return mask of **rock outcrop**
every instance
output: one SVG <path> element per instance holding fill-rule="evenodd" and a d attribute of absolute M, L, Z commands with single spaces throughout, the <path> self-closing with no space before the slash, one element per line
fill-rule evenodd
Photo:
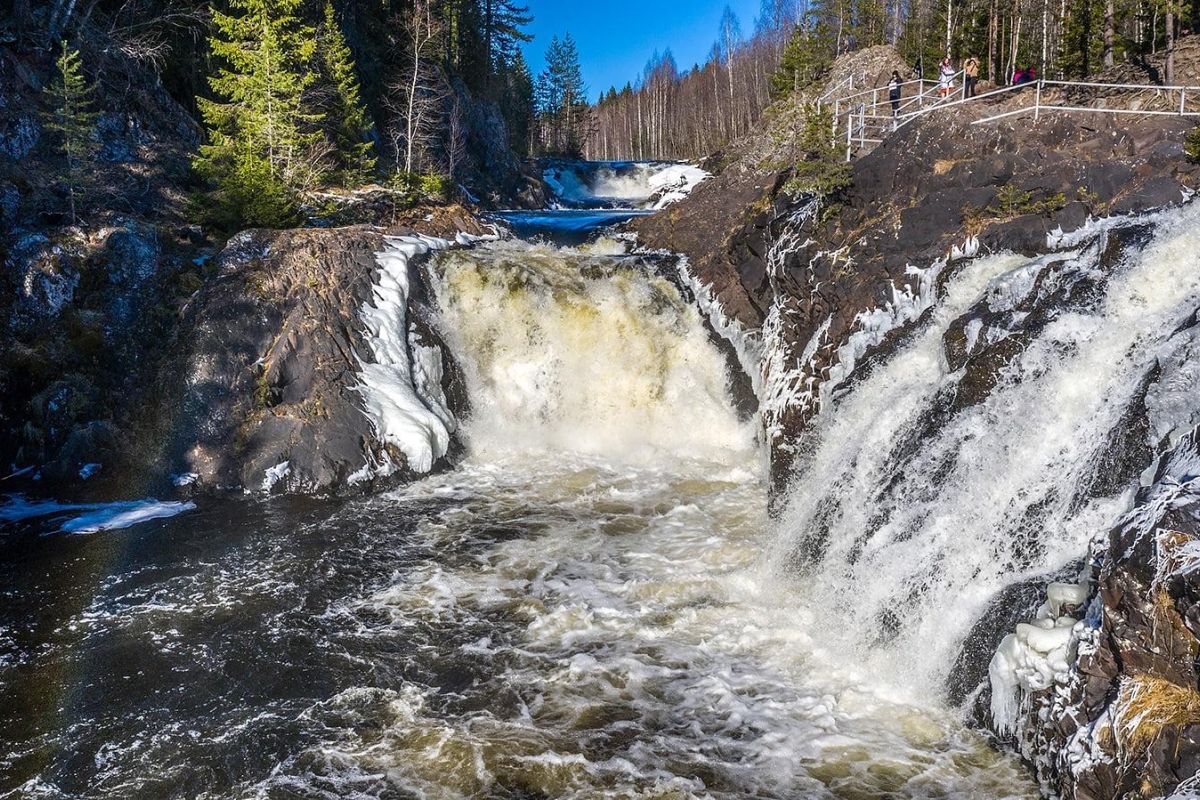
<path fill-rule="evenodd" d="M 1068 617 L 1062 625 L 1037 629 L 1061 633 L 1059 664 L 1021 636 L 1021 628 L 1011 641 L 1012 654 L 1029 665 L 1005 682 L 1009 653 L 1003 649 L 993 662 L 992 693 L 1014 695 L 991 700 L 993 726 L 1032 765 L 1046 795 L 1093 800 L 1121 797 L 1155 797 L 1200 790 L 1200 691 L 1197 680 L 1197 658 L 1200 654 L 1200 441 L 1200 429 L 1193 429 L 1155 465 L 1153 482 L 1139 492 L 1134 508 L 1113 530 L 1095 541 L 1083 584 L 1050 584 L 1048 605 Z M 1061 597 L 1079 592 L 1065 603 Z"/>
<path fill-rule="evenodd" d="M 357 227 L 331 230 L 249 231 L 234 237 L 217 259 L 218 278 L 186 307 L 181 329 L 178 360 L 168 364 L 164 387 L 178 377 L 183 385 L 163 393 L 170 400 L 161 420 L 171 446 L 166 458 L 175 474 L 201 488 L 320 493 L 359 491 L 416 475 L 445 464 L 449 449 L 429 464 L 418 465 L 382 432 L 364 406 L 364 365 L 379 364 L 379 354 L 373 351 L 364 310 L 393 300 L 381 293 L 378 254 L 388 251 L 389 241 L 379 229 Z M 414 258 L 401 266 L 407 270 L 406 308 L 383 310 L 397 315 L 408 336 L 401 347 L 429 349 L 436 361 L 433 373 L 451 419 L 465 412 L 466 398 L 458 368 L 431 325 L 432 302 Z M 422 234 L 402 227 L 389 232 L 400 238 L 442 233 L 451 240 L 461 233 L 483 234 L 467 214 L 446 211 L 422 226 Z M 412 382 L 414 375 L 402 374 L 398 379 Z"/>
<path fill-rule="evenodd" d="M 957 255 L 1003 251 L 1034 255 L 1051 250 L 1050 234 L 1077 230 L 1091 217 L 1129 214 L 1183 202 L 1200 183 L 1200 166 L 1187 162 L 1182 143 L 1190 122 L 1179 118 L 1045 113 L 1040 118 L 972 125 L 993 111 L 983 105 L 936 112 L 900 129 L 871 153 L 853 162 L 853 184 L 836 206 L 810 207 L 808 200 L 792 201 L 778 193 L 787 169 L 763 170 L 761 158 L 736 160 L 685 201 L 636 225 L 642 244 L 677 251 L 687 256 L 695 279 L 709 288 L 726 315 L 752 340 L 770 339 L 775 365 L 766 364 L 762 384 L 771 395 L 762 398 L 771 436 L 773 485 L 781 491 L 792 471 L 792 443 L 855 364 L 842 361 L 851 352 L 859 360 L 886 346 L 889 332 L 917 319 L 937 285 L 922 285 Z M 880 328 L 879 313 L 893 318 Z"/>
<path fill-rule="evenodd" d="M 812 421 L 905 343 L 969 257 L 1010 251 L 1030 259 L 1008 282 L 1011 297 L 989 297 L 949 324 L 941 343 L 947 382 L 912 437 L 935 433 L 966 410 L 981 407 L 1029 345 L 1065 316 L 1093 314 L 1112 280 L 1142 251 L 1156 230 L 1147 212 L 1187 203 L 1200 184 L 1200 166 L 1186 160 L 1182 142 L 1193 120 L 1074 112 L 972 124 L 1023 102 L 1019 98 L 938 111 L 902 128 L 853 163 L 853 184 L 832 203 L 785 197 L 787 166 L 761 157 L 768 136 L 731 148 L 714 179 L 672 209 L 636 224 L 642 245 L 683 252 L 698 296 L 714 305 L 726 335 L 762 369 L 758 387 L 777 498 L 784 496 L 807 447 Z M 948 692 L 974 709 L 975 720 L 1030 761 L 1047 795 L 1077 798 L 1156 797 L 1193 789 L 1200 760 L 1198 577 L 1197 433 L 1178 438 L 1196 424 L 1197 403 L 1180 387 L 1194 387 L 1195 363 L 1194 318 L 1172 337 L 1173 360 L 1160 360 L 1128 404 L 1069 504 L 1122 496 L 1147 480 L 1128 519 L 1086 551 L 1094 531 L 1081 531 L 1077 565 L 1012 585 L 998 596 L 964 644 Z M 821 531 L 796 531 L 800 541 L 819 548 Z M 1075 100 L 1103 105 L 1113 98 L 1098 92 Z M 791 101 L 811 100 L 823 86 Z M 859 55 L 841 61 L 847 71 Z"/>

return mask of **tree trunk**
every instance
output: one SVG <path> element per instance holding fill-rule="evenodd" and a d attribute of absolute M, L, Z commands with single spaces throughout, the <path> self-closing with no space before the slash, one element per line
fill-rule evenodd
<path fill-rule="evenodd" d="M 1115 7 L 1114 0 L 1107 0 L 1105 9 L 1104 30 L 1103 36 L 1104 40 L 1104 50 L 1103 63 L 1106 68 L 1114 66 L 1115 30 Z"/>
<path fill-rule="evenodd" d="M 947 0 L 946 23 L 945 58 L 951 58 L 952 32 L 953 10 L 953 0 Z"/>
<path fill-rule="evenodd" d="M 995 84 L 1000 85 L 1001 81 L 1000 77 L 1001 71 L 997 62 L 999 29 L 999 23 L 998 0 L 991 0 L 989 12 L 988 43 L 988 62 L 987 73 Z"/>
<path fill-rule="evenodd" d="M 1048 53 L 1049 17 L 1049 10 L 1048 6 L 1049 0 L 1043 0 L 1042 5 L 1042 24 L 1041 47 L 1041 58 L 1039 68 L 1039 77 L 1045 80 Z"/>
<path fill-rule="evenodd" d="M 1166 37 L 1165 82 L 1169 85 L 1173 85 L 1175 78 L 1175 15 L 1173 7 L 1169 7 L 1165 15 Z"/>

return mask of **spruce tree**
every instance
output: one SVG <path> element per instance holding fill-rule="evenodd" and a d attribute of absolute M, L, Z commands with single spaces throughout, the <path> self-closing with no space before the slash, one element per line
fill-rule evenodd
<path fill-rule="evenodd" d="M 232 15 L 212 10 L 216 31 L 209 41 L 213 52 L 225 64 L 211 76 L 208 84 L 219 100 L 198 97 L 198 106 L 208 129 L 208 143 L 202 146 L 193 164 L 199 173 L 217 186 L 220 222 L 266 226 L 283 226 L 295 222 L 298 192 L 321 181 L 325 169 L 318 126 L 323 116 L 310 108 L 305 95 L 317 77 L 310 68 L 316 48 L 316 32 L 297 17 L 303 0 L 230 0 Z"/>
<path fill-rule="evenodd" d="M 53 109 L 44 116 L 45 127 L 56 135 L 66 163 L 64 172 L 69 198 L 71 222 L 77 222 L 77 198 L 85 193 L 87 186 L 88 167 L 98 148 L 98 143 L 93 134 L 99 115 L 94 109 L 95 85 L 88 82 L 82 74 L 82 64 L 79 52 L 73 49 L 63 40 L 61 54 L 56 63 L 58 74 L 44 91 Z"/>
<path fill-rule="evenodd" d="M 326 0 L 323 19 L 319 32 L 319 52 L 324 75 L 333 93 L 327 118 L 329 135 L 332 143 L 340 181 L 346 185 L 359 185 L 369 181 L 374 170 L 376 161 L 372 151 L 373 147 L 369 138 L 372 128 L 361 100 L 361 92 L 351 51 L 336 20 L 332 3 Z"/>
<path fill-rule="evenodd" d="M 513 0 L 482 0 L 484 7 L 484 23 L 485 43 L 489 64 L 498 75 L 507 67 L 514 64 L 520 53 L 520 44 L 531 42 L 534 38 L 523 29 L 533 22 L 528 6 L 519 4 Z"/>
<path fill-rule="evenodd" d="M 586 99 L 587 87 L 583 80 L 576 44 L 569 33 L 563 38 L 553 37 L 546 53 L 547 68 L 540 77 L 538 89 L 539 101 L 547 130 L 543 138 L 550 152 L 563 155 L 578 156 L 588 135 L 587 125 L 589 106 Z"/>
<path fill-rule="evenodd" d="M 777 99 L 784 97 L 816 80 L 828 67 L 831 60 L 829 54 L 832 48 L 829 43 L 816 33 L 798 25 L 784 48 L 778 68 L 772 76 L 770 86 L 772 98 Z"/>

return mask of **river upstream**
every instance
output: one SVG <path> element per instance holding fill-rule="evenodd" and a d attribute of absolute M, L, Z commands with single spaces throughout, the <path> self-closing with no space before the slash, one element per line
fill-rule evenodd
<path fill-rule="evenodd" d="M 69 512 L 27 519 L 0 529 L 0 798 L 756 798 L 1034 797 L 1037 793 L 1015 761 L 1000 754 L 899 663 L 887 674 L 845 647 L 827 591 L 788 568 L 766 508 L 764 465 L 755 420 L 739 414 L 727 394 L 727 363 L 691 302 L 649 262 L 629 255 L 618 241 L 571 247 L 512 240 L 441 253 L 430 262 L 447 342 L 464 365 L 474 412 L 463 428 L 469 454 L 458 468 L 380 496 L 341 502 L 281 498 L 210 501 L 183 515 L 90 535 L 58 532 Z"/>

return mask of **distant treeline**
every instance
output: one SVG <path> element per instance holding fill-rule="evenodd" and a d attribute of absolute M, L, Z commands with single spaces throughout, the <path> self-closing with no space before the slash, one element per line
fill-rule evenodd
<path fill-rule="evenodd" d="M 948 55 L 957 63 L 971 55 L 982 61 L 981 78 L 1003 86 L 1018 68 L 1033 68 L 1040 77 L 1087 78 L 1119 62 L 1139 62 L 1153 55 L 1164 56 L 1160 82 L 1173 83 L 1175 40 L 1200 26 L 1200 0 L 811 0 L 764 0 L 752 32 L 746 36 L 736 15 L 727 6 L 707 61 L 682 70 L 669 50 L 653 57 L 637 80 L 604 92 L 595 106 L 585 150 L 589 157 L 608 159 L 655 158 L 696 159 L 709 155 L 748 130 L 772 101 L 821 76 L 840 53 L 876 45 L 892 44 L 911 65 L 911 73 L 934 77 L 940 60 Z"/>

